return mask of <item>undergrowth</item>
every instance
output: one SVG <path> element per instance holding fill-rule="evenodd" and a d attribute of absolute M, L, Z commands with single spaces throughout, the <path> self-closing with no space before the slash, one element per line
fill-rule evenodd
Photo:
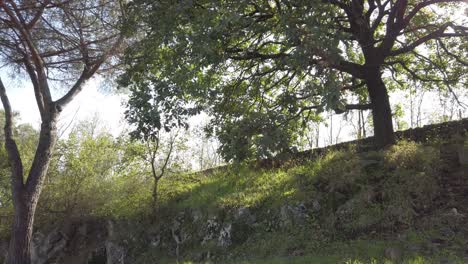
<path fill-rule="evenodd" d="M 442 237 L 440 231 L 460 224 L 444 218 L 446 208 L 440 208 L 440 198 L 443 191 L 440 185 L 441 166 L 440 145 L 431 146 L 402 141 L 387 150 L 358 153 L 352 148 L 339 151 L 332 151 L 316 159 L 298 165 L 274 169 L 260 169 L 250 164 L 228 167 L 210 174 L 186 174 L 163 179 L 160 188 L 161 197 L 160 204 L 163 213 L 180 211 L 185 209 L 220 212 L 237 208 L 249 208 L 254 211 L 258 219 L 263 219 L 253 230 L 249 230 L 247 238 L 229 248 L 230 256 L 238 263 L 245 259 L 247 263 L 344 263 L 348 264 L 381 263 L 396 263 L 382 259 L 384 248 L 396 243 L 399 247 L 411 244 L 423 245 L 435 237 Z M 275 225 L 271 211 L 278 210 L 285 205 L 294 205 L 303 204 L 309 211 L 307 222 L 300 226 L 281 227 Z M 421 263 L 440 263 L 426 255 L 443 254 L 424 249 L 426 257 L 410 254 L 397 263 L 416 264 Z M 465 241 L 462 233 L 448 238 L 449 244 L 445 245 L 452 252 L 462 252 Z M 395 242 L 394 237 L 405 236 Z M 364 241 L 360 246 L 355 242 L 360 240 Z"/>
<path fill-rule="evenodd" d="M 172 175 L 160 181 L 158 204 L 160 215 L 151 215 L 151 181 L 133 181 L 123 178 L 105 192 L 114 193 L 104 204 L 91 210 L 94 216 L 126 220 L 130 223 L 148 223 L 136 225 L 129 224 L 126 231 L 132 239 L 152 232 L 150 227 L 155 217 L 161 222 L 171 222 L 173 217 L 183 210 L 198 210 L 206 214 L 214 214 L 240 208 L 249 208 L 257 218 L 257 226 L 247 229 L 245 237 L 228 248 L 230 256 L 221 262 L 232 260 L 236 263 L 294 263 L 339 263 L 354 264 L 395 263 L 383 260 L 383 249 L 395 243 L 395 238 L 404 233 L 405 237 L 397 242 L 400 246 L 406 243 L 422 245 L 435 236 L 439 236 L 444 228 L 456 228 L 462 224 L 440 216 L 446 213 L 439 200 L 443 191 L 440 184 L 441 166 L 440 147 L 402 141 L 387 150 L 360 153 L 351 147 L 345 150 L 331 151 L 316 159 L 292 166 L 275 169 L 260 169 L 251 164 L 231 166 L 216 170 L 212 173 L 196 173 Z M 284 205 L 303 206 L 308 210 L 306 223 L 279 227 L 272 212 L 279 212 Z M 143 264 L 156 256 L 163 264 L 164 252 L 154 251 L 143 238 L 140 244 L 132 246 L 131 250 L 137 251 Z M 443 239 L 454 242 L 450 245 L 455 253 L 463 249 L 465 231 Z M 432 258 L 409 254 L 402 263 L 410 264 L 431 263 Z M 188 259 L 200 250 L 186 246 L 182 252 Z M 169 263 L 174 263 L 172 256 L 166 256 Z M 426 250 L 425 254 L 438 254 Z"/>

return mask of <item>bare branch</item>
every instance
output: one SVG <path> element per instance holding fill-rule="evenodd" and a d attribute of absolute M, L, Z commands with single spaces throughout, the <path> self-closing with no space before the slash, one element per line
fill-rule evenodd
<path fill-rule="evenodd" d="M 417 13 L 422 9 L 431 5 L 439 3 L 458 2 L 466 2 L 466 0 L 427 0 L 419 2 L 416 6 L 413 7 L 413 8 L 403 20 L 401 24 L 400 25 L 400 29 L 402 29 L 406 27 Z"/>
<path fill-rule="evenodd" d="M 446 53 L 453 58 L 459 63 L 467 67 L 468 67 L 468 61 L 464 60 L 459 56 L 449 51 L 448 49 L 443 42 L 444 41 L 438 40 L 438 43 L 440 46 L 444 51 Z"/>
<path fill-rule="evenodd" d="M 31 20 L 27 23 L 27 27 L 29 30 L 32 29 L 41 18 L 43 13 L 47 6 L 51 1 L 52 0 L 47 0 L 42 3 L 38 1 L 39 2 L 41 6 L 40 5 L 39 9 Z"/>
<path fill-rule="evenodd" d="M 43 96 L 40 89 L 40 85 L 33 67 L 30 61 L 26 58 L 22 61 L 24 61 L 25 67 L 27 72 L 30 77 L 34 90 L 36 102 L 38 106 L 40 114 L 42 117 L 45 113 L 45 104 Z"/>
<path fill-rule="evenodd" d="M 413 42 L 403 47 L 396 50 L 390 51 L 388 55 L 391 56 L 396 56 L 413 50 L 417 47 L 431 40 L 440 38 L 444 37 L 465 36 L 465 34 L 461 33 L 445 33 L 445 31 L 451 24 L 452 23 L 447 23 L 443 25 L 438 29 L 430 33 L 429 33 Z"/>
<path fill-rule="evenodd" d="M 168 152 L 165 159 L 162 168 L 161 166 L 161 171 L 157 178 L 160 179 L 164 176 L 166 170 L 169 163 L 169 161 L 172 155 L 176 139 L 176 134 L 175 136 L 170 138 L 170 144 Z"/>

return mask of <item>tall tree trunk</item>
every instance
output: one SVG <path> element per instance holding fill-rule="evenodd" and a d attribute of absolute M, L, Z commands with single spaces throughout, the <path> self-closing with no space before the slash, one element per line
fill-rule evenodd
<path fill-rule="evenodd" d="M 37 199 L 30 199 L 26 193 L 18 194 L 24 198 L 20 199 L 15 199 L 14 205 L 15 207 L 14 222 L 12 228 L 9 251 L 8 256 L 8 264 L 29 264 L 31 261 L 31 242 L 33 229 L 34 215 L 35 210 L 37 203 Z"/>
<path fill-rule="evenodd" d="M 14 174 L 18 170 L 12 166 L 12 177 L 18 179 L 12 186 L 13 201 L 15 210 L 14 220 L 12 228 L 12 236 L 10 240 L 8 259 L 7 264 L 29 264 L 31 261 L 31 242 L 33 230 L 34 216 L 37 205 L 42 188 L 44 180 L 46 176 L 52 153 L 56 140 L 56 116 L 53 112 L 43 122 L 40 133 L 39 140 L 34 159 L 28 176 L 25 184 L 22 180 L 23 176 Z"/>
<path fill-rule="evenodd" d="M 388 93 L 385 85 L 382 79 L 380 70 L 377 67 L 376 69 L 367 70 L 365 80 L 366 82 L 372 106 L 372 110 L 374 129 L 374 137 L 376 145 L 380 147 L 385 147 L 394 144 L 396 140 L 395 139 L 394 131 L 392 121 L 392 116 Z"/>

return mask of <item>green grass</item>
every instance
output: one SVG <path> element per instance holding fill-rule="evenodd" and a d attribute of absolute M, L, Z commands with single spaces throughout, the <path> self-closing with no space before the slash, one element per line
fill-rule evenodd
<path fill-rule="evenodd" d="M 342 258 L 333 256 L 303 256 L 305 257 L 287 258 L 279 258 L 259 261 L 243 262 L 239 263 L 246 264 L 310 264 L 373 264 L 437 264 L 442 263 L 438 260 L 432 259 L 419 256 L 406 259 L 399 261 L 393 261 L 385 259 L 371 259 L 367 260 L 357 259 L 347 259 L 343 260 Z M 452 263 L 462 264 L 467 263 L 460 260 Z"/>
<path fill-rule="evenodd" d="M 175 218 L 183 212 L 190 216 L 193 209 L 200 211 L 204 221 L 215 214 L 222 223 L 233 223 L 233 209 L 247 207 L 257 217 L 256 226 L 236 231 L 236 235 L 242 234 L 242 238 L 227 249 L 216 248 L 216 243 L 200 245 L 200 228 L 204 223 L 185 222 L 183 228 L 193 238 L 181 247 L 181 255 L 184 260 L 200 259 L 200 254 L 213 253 L 216 258 L 215 263 L 295 263 L 392 264 L 385 258 L 384 250 L 389 247 L 402 247 L 403 259 L 398 264 L 440 263 L 439 258 L 451 257 L 465 251 L 468 226 L 445 217 L 447 208 L 430 208 L 442 191 L 437 181 L 441 164 L 438 148 L 411 142 L 401 142 L 388 150 L 363 153 L 357 153 L 352 149 L 330 152 L 322 157 L 304 163 L 278 169 L 261 169 L 247 165 L 227 167 L 209 174 L 201 173 L 172 175 L 161 180 L 159 188 L 159 213 L 157 217 L 164 230 L 169 230 Z M 148 233 L 159 232 L 151 214 L 151 182 L 136 182 L 134 188 L 123 178 L 115 190 L 129 190 L 129 195 L 118 195 L 101 210 L 113 216 L 117 214 L 129 217 L 125 230 L 130 238 L 143 237 Z M 149 247 L 147 240 L 132 243 L 132 254 L 138 257 L 136 263 L 176 263 L 168 249 L 173 247 L 169 232 L 164 232 L 167 237 L 165 248 Z M 308 219 L 301 225 L 291 224 L 284 226 L 278 224 L 281 207 L 287 205 L 296 206 L 304 203 L 308 209 Z M 443 238 L 448 242 L 443 252 L 411 252 L 407 250 L 408 245 L 424 246 L 434 238 Z M 459 231 L 453 235 L 445 236 L 447 228 Z M 314 202 L 319 202 L 320 210 L 312 210 Z M 396 237 L 403 234 L 404 238 Z"/>
<path fill-rule="evenodd" d="M 362 264 L 393 263 L 383 257 L 385 248 L 392 246 L 404 246 L 410 243 L 423 244 L 435 237 L 440 237 L 438 230 L 447 226 L 446 220 L 437 216 L 429 219 L 423 229 L 412 231 L 414 226 L 420 219 L 417 212 L 431 205 L 431 201 L 437 197 L 441 191 L 437 183 L 440 164 L 439 150 L 435 147 L 408 142 L 401 142 L 388 150 L 363 153 L 356 153 L 353 149 L 331 152 L 320 158 L 290 168 L 270 169 L 258 169 L 247 165 L 228 168 L 209 174 L 195 174 L 179 175 L 163 179 L 160 186 L 160 207 L 175 212 L 188 208 L 197 208 L 204 212 L 229 210 L 233 208 L 246 207 L 251 208 L 260 222 L 253 232 L 249 232 L 247 240 L 228 248 L 229 253 L 236 261 L 231 263 L 331 263 Z M 305 203 L 310 208 L 312 201 L 319 201 L 321 210 L 311 215 L 304 226 L 269 227 L 270 210 L 277 210 L 285 204 Z M 412 255 L 403 250 L 404 258 L 399 263 L 409 264 L 430 263 L 439 263 L 437 257 Z M 454 242 L 446 252 L 439 252 L 441 256 L 459 252 L 465 239 L 455 236 L 447 239 Z M 394 239 L 395 233 L 403 230 L 410 235 L 404 241 Z M 221 260 L 214 263 L 225 263 L 231 257 L 223 256 Z M 199 249 L 186 249 L 187 256 Z M 296 256 L 298 251 L 303 256 Z"/>
<path fill-rule="evenodd" d="M 174 205 L 170 203 L 175 201 L 178 208 L 205 208 L 209 207 L 216 208 L 248 207 L 281 205 L 290 202 L 301 201 L 315 191 L 313 184 L 319 176 L 324 177 L 331 174 L 338 175 L 338 171 L 332 169 L 336 163 L 340 162 L 339 172 L 343 172 L 339 177 L 343 180 L 342 185 L 347 185 L 346 177 L 350 176 L 351 179 L 359 174 L 360 166 L 355 166 L 359 161 L 355 159 L 344 160 L 340 158 L 349 152 L 333 152 L 321 159 L 288 169 L 256 169 L 246 165 L 235 168 L 231 168 L 214 174 L 206 175 L 199 174 L 181 175 L 166 178 L 161 181 L 162 205 Z"/>
<path fill-rule="evenodd" d="M 379 260 L 374 258 L 365 260 L 361 259 L 344 259 L 339 256 L 302 256 L 304 257 L 286 258 L 279 258 L 264 260 L 254 261 L 238 262 L 244 264 L 305 264 L 356 264 L 414 264 L 425 264 L 440 263 L 423 257 L 416 257 L 403 260 L 396 262 L 385 259 L 381 259 Z"/>
<path fill-rule="evenodd" d="M 323 186 L 322 191 L 340 191 L 355 187 L 361 188 L 365 185 L 370 185 L 380 177 L 388 177 L 394 168 L 398 168 L 400 174 L 411 173 L 416 177 L 423 177 L 424 179 L 414 179 L 420 183 L 425 180 L 424 175 L 433 174 L 438 158 L 436 149 L 409 142 L 403 142 L 386 152 L 373 152 L 362 154 L 356 154 L 353 150 L 332 152 L 320 158 L 289 169 L 256 169 L 246 165 L 233 168 L 227 168 L 208 175 L 196 174 L 177 175 L 165 178 L 160 183 L 161 205 L 174 205 L 170 202 L 176 202 L 178 208 L 200 208 L 212 207 L 216 208 L 247 207 L 253 207 L 266 204 L 272 205 L 303 200 L 315 192 L 318 184 Z M 374 162 L 378 165 L 373 167 L 365 162 Z"/>
<path fill-rule="evenodd" d="M 237 264 L 437 264 L 444 263 L 465 264 L 468 262 L 456 257 L 430 257 L 418 255 L 409 256 L 405 256 L 398 260 L 390 260 L 383 256 L 361 257 L 350 257 L 345 254 L 335 254 L 337 253 L 327 255 L 323 254 L 299 256 L 295 257 L 277 257 L 261 259 L 256 259 L 224 262 L 222 263 Z M 194 264 L 198 262 L 184 261 L 180 261 L 179 264 Z M 163 263 L 176 263 L 176 260 L 165 260 L 168 262 L 160 262 Z M 206 264 L 218 263 L 220 262 L 203 262 Z"/>
<path fill-rule="evenodd" d="M 165 202 L 169 203 L 173 200 L 177 200 L 177 206 L 180 208 L 199 208 L 203 207 L 226 208 L 238 206 L 253 207 L 270 200 L 270 202 L 284 200 L 293 195 L 296 190 L 293 185 L 291 174 L 282 170 L 268 171 L 264 170 L 260 171 L 255 171 L 244 166 L 238 171 L 231 170 L 213 175 L 197 177 L 195 182 L 190 175 L 169 178 L 161 182 L 161 191 L 166 198 Z M 274 197 L 274 200 L 269 199 Z"/>

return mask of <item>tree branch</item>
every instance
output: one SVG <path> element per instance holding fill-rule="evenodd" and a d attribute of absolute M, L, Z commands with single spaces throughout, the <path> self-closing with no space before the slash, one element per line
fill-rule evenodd
<path fill-rule="evenodd" d="M 372 109 L 372 105 L 370 104 L 347 104 L 346 106 L 345 104 L 345 109 L 348 110 L 368 110 Z"/>
<path fill-rule="evenodd" d="M 45 114 L 45 104 L 44 99 L 39 86 L 40 86 L 35 72 L 33 66 L 32 66 L 30 61 L 26 58 L 23 59 L 26 69 L 27 72 L 30 77 L 34 90 L 36 102 L 38 106 L 41 117 Z"/>
<path fill-rule="evenodd" d="M 5 147 L 7 151 L 12 174 L 11 175 L 12 185 L 15 190 L 19 191 L 23 190 L 24 186 L 23 179 L 23 166 L 20 154 L 16 142 L 13 137 L 13 114 L 10 102 L 6 92 L 6 89 L 1 79 L 0 80 L 0 96 L 3 106 L 5 113 L 5 124 L 4 128 L 5 136 Z"/>
<path fill-rule="evenodd" d="M 31 38 L 30 33 L 24 21 L 18 11 L 15 3 L 10 0 L 9 2 L 18 15 L 15 15 L 5 3 L 4 1 L 0 1 L 0 6 L 10 18 L 15 27 L 19 32 L 23 40 L 26 44 L 31 53 L 32 59 L 34 63 L 40 90 L 43 99 L 45 104 L 44 106 L 48 107 L 52 100 L 51 94 L 48 85 L 45 70 L 44 62 L 40 56 L 38 51 Z"/>
<path fill-rule="evenodd" d="M 450 56 L 454 58 L 457 62 L 465 66 L 466 67 L 468 67 L 468 61 L 464 60 L 459 56 L 449 51 L 448 49 L 443 42 L 444 41 L 438 40 L 438 42 L 440 46 L 444 51 L 446 53 Z"/>
<path fill-rule="evenodd" d="M 161 171 L 158 177 L 158 179 L 161 179 L 164 175 L 167 167 L 169 163 L 170 158 L 171 158 L 175 142 L 176 138 L 176 136 L 174 136 L 174 137 L 170 139 L 170 146 L 168 154 L 166 156 L 165 160 L 161 169 Z"/>
<path fill-rule="evenodd" d="M 446 33 L 450 35 L 445 35 L 444 33 L 447 28 L 448 28 L 450 24 L 446 22 L 446 24 L 441 26 L 438 30 L 432 32 L 418 39 L 412 43 L 399 49 L 395 50 L 389 52 L 388 56 L 396 56 L 413 50 L 420 45 L 430 40 L 435 39 L 446 36 L 452 36 L 454 35 L 450 33 Z"/>
<path fill-rule="evenodd" d="M 47 6 L 51 1 L 52 0 L 47 0 L 42 3 L 39 2 L 41 1 L 38 1 L 40 4 L 41 5 L 39 9 L 31 20 L 27 24 L 27 29 L 32 29 L 41 18 L 43 13 Z"/>
<path fill-rule="evenodd" d="M 400 26 L 401 29 L 405 28 L 410 22 L 415 15 L 422 9 L 433 4 L 441 3 L 456 2 L 466 2 L 466 0 L 425 0 L 427 1 L 422 1 L 415 6 L 414 7 L 403 20 Z"/>
<path fill-rule="evenodd" d="M 62 98 L 58 99 L 55 103 L 58 110 L 60 111 L 70 102 L 82 91 L 84 83 L 96 73 L 104 62 L 120 47 L 124 39 L 123 34 L 120 34 L 118 38 L 114 44 L 112 48 L 111 48 L 106 52 L 96 61 L 91 65 L 85 65 L 83 71 L 78 79 L 72 87 Z"/>
<path fill-rule="evenodd" d="M 379 11 L 377 16 L 374 20 L 371 26 L 370 31 L 370 32 L 374 33 L 380 24 L 382 20 L 385 15 L 389 14 L 389 12 L 385 10 L 385 8 L 388 4 L 390 1 L 391 0 L 387 0 L 385 3 L 381 4 L 380 5 L 380 1 L 377 1 L 378 9 Z M 372 13 L 367 12 L 369 13 L 368 16 L 370 17 Z"/>

